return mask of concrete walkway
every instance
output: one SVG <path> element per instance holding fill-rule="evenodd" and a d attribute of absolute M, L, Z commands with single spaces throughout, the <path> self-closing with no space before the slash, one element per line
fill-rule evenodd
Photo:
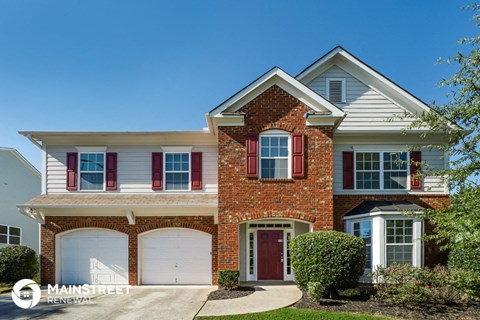
<path fill-rule="evenodd" d="M 217 300 L 207 301 L 204 306 L 196 316 L 215 316 L 239 314 L 263 312 L 290 306 L 302 298 L 302 292 L 293 284 L 275 284 L 271 283 L 259 284 L 258 283 L 254 285 L 255 289 L 254 293 L 244 297 L 234 299 L 222 300 Z"/>

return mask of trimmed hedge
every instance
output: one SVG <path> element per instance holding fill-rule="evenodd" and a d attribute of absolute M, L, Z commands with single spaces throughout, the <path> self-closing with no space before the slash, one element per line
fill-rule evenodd
<path fill-rule="evenodd" d="M 320 231 L 322 232 L 305 233 L 293 239 L 290 244 L 290 249 L 291 261 L 297 284 L 302 290 L 307 291 L 310 283 L 315 283 L 310 285 L 310 291 L 314 291 L 317 293 L 323 289 L 325 296 L 334 296 L 338 294 L 338 290 L 353 288 L 358 285 L 358 280 L 364 273 L 364 266 L 366 258 L 365 247 L 364 241 L 359 237 L 341 232 L 335 231 Z"/>
<path fill-rule="evenodd" d="M 20 245 L 12 245 L 0 249 L 0 283 L 11 284 L 25 278 L 32 279 L 35 277 L 38 272 L 39 268 L 38 258 L 36 252 L 32 249 L 26 246 Z"/>
<path fill-rule="evenodd" d="M 227 290 L 231 290 L 237 287 L 238 287 L 239 281 L 239 270 L 220 270 L 218 273 L 218 286 Z"/>

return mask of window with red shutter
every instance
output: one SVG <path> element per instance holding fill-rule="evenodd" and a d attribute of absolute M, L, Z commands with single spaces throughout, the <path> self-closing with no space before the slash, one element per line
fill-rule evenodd
<path fill-rule="evenodd" d="M 246 177 L 251 178 L 258 178 L 259 175 L 258 170 L 258 154 L 259 134 L 248 134 L 246 142 Z"/>
<path fill-rule="evenodd" d="M 354 189 L 354 152 L 343 152 L 343 189 Z"/>
<path fill-rule="evenodd" d="M 156 153 L 152 153 L 152 190 L 163 190 L 163 153 L 161 152 L 154 152 Z"/>
<path fill-rule="evenodd" d="M 191 155 L 191 189 L 194 190 L 202 190 L 203 188 L 202 175 L 202 153 L 200 152 L 192 152 Z"/>
<path fill-rule="evenodd" d="M 305 176 L 304 151 L 305 153 L 304 140 L 304 135 L 300 133 L 293 133 L 292 136 L 292 177 L 296 178 L 300 178 Z"/>
<path fill-rule="evenodd" d="M 422 189 L 422 179 L 420 176 L 416 176 L 418 173 L 422 159 L 421 151 L 411 151 L 410 154 L 410 159 L 411 163 L 410 168 L 410 188 L 413 190 L 417 190 Z"/>
<path fill-rule="evenodd" d="M 106 153 L 106 190 L 117 190 L 117 153 Z"/>
<path fill-rule="evenodd" d="M 69 190 L 77 190 L 78 188 L 78 153 L 74 152 L 70 153 L 67 153 L 67 160 L 66 185 L 66 189 Z"/>

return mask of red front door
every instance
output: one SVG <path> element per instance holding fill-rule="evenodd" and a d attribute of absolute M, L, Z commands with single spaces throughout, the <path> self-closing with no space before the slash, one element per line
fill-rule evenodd
<path fill-rule="evenodd" d="M 283 252 L 283 230 L 259 230 L 257 234 L 257 260 L 258 280 L 283 280 L 284 273 Z"/>

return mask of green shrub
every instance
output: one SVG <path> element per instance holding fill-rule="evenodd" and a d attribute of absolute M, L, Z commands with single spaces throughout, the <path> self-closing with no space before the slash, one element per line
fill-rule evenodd
<path fill-rule="evenodd" d="M 460 292 L 464 300 L 471 300 L 480 301 L 480 273 L 469 270 L 465 270 L 457 268 L 451 268 L 451 274 L 449 278 L 449 282 L 453 288 Z"/>
<path fill-rule="evenodd" d="M 377 282 L 377 290 L 375 295 L 375 299 L 382 302 L 399 303 L 424 302 L 424 288 L 418 279 L 422 277 L 421 274 L 422 270 L 409 265 L 392 264 L 390 267 L 377 267 L 371 276 L 376 284 Z"/>
<path fill-rule="evenodd" d="M 422 269 L 416 268 L 410 265 L 402 265 L 394 264 L 388 267 L 377 267 L 372 277 L 377 284 L 377 289 L 374 297 L 376 301 L 400 304 L 423 303 L 434 303 L 447 304 L 464 302 L 468 300 L 472 300 L 472 291 L 467 291 L 468 285 L 461 280 L 472 279 L 463 274 L 463 279 L 457 271 L 443 266 L 437 266 L 433 269 Z"/>
<path fill-rule="evenodd" d="M 480 273 L 480 243 L 468 243 L 464 242 L 455 243 L 452 247 L 449 253 L 448 262 L 449 267 L 467 270 L 475 272 Z"/>
<path fill-rule="evenodd" d="M 293 239 L 290 244 L 291 262 L 294 271 L 296 284 L 304 291 L 308 291 L 308 283 L 317 283 L 324 288 L 325 296 L 334 296 L 338 294 L 338 290 L 352 288 L 357 286 L 358 280 L 364 273 L 365 255 L 365 245 L 363 240 L 355 236 L 341 232 L 333 231 L 323 231 L 303 234 Z"/>
<path fill-rule="evenodd" d="M 307 286 L 307 295 L 311 298 L 318 301 L 319 300 L 324 297 L 325 293 L 325 287 L 319 282 L 309 282 Z"/>
<path fill-rule="evenodd" d="M 231 290 L 237 287 L 238 287 L 239 281 L 239 271 L 237 270 L 220 270 L 218 273 L 218 286 L 227 290 Z"/>
<path fill-rule="evenodd" d="M 34 250 L 26 246 L 20 245 L 12 245 L 1 249 L 0 250 L 0 283 L 11 284 L 25 278 L 33 279 L 38 272 L 39 266 L 37 255 Z"/>

